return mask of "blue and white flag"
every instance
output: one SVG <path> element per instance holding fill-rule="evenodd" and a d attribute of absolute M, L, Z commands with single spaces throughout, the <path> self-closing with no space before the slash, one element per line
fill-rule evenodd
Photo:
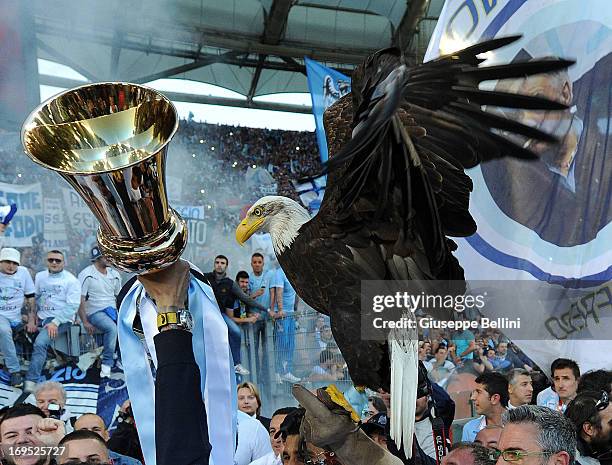
<path fill-rule="evenodd" d="M 538 280 L 548 285 L 557 284 L 567 289 L 590 289 L 604 300 L 591 307 L 578 302 L 573 310 L 559 312 L 554 308 L 541 309 L 529 318 L 535 325 L 555 320 L 554 331 L 543 341 L 518 341 L 519 346 L 543 369 L 547 369 L 553 359 L 560 356 L 577 359 L 582 368 L 610 366 L 611 341 L 585 340 L 586 331 L 597 335 L 612 309 L 612 298 L 607 298 L 612 277 L 612 166 L 610 159 L 612 96 L 612 11 L 609 0 L 582 2 L 563 0 L 498 0 L 494 2 L 475 0 L 447 0 L 429 45 L 425 61 L 487 39 L 521 33 L 523 38 L 509 46 L 486 54 L 484 66 L 545 57 L 573 58 L 577 62 L 566 71 L 521 79 L 490 82 L 488 88 L 548 97 L 568 104 L 569 110 L 556 112 L 532 111 L 503 111 L 506 116 L 556 135 L 561 143 L 553 147 L 529 139 L 523 143 L 540 156 L 538 161 L 528 163 L 515 159 L 494 160 L 468 171 L 475 185 L 470 204 L 470 211 L 479 227 L 476 234 L 459 242 L 458 257 L 466 272 L 466 278 L 473 280 L 489 279 L 492 275 L 505 280 Z M 492 315 L 506 318 L 512 315 Z"/>
<path fill-rule="evenodd" d="M 312 108 L 315 119 L 317 138 L 321 159 L 324 163 L 328 158 L 327 145 L 323 123 L 323 114 L 326 108 L 333 104 L 334 102 L 351 91 L 351 84 L 350 78 L 337 71 L 324 66 L 315 61 L 305 57 L 305 60 L 309 90 L 312 101 Z"/>
<path fill-rule="evenodd" d="M 0 223 L 7 225 L 11 220 L 17 211 L 17 205 L 13 204 L 9 204 L 11 205 L 0 205 Z"/>

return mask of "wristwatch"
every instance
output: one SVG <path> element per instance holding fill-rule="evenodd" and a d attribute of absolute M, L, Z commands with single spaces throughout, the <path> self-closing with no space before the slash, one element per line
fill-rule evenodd
<path fill-rule="evenodd" d="M 191 313 L 186 309 L 183 309 L 175 311 L 162 313 L 157 313 L 157 325 L 159 330 L 162 331 L 162 328 L 171 327 L 167 329 L 180 329 L 188 331 L 191 331 L 193 327 L 193 319 Z"/>

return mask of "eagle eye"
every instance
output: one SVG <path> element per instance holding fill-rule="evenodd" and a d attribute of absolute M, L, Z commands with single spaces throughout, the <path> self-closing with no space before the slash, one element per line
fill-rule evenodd
<path fill-rule="evenodd" d="M 258 207 L 254 209 L 253 214 L 256 216 L 261 216 L 262 214 L 262 209 Z"/>

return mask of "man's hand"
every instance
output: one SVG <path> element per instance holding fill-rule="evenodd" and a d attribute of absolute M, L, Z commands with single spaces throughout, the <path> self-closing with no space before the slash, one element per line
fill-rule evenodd
<path fill-rule="evenodd" d="M 5 223 L 0 223 L 0 235 L 4 234 L 4 233 L 6 229 L 7 225 L 3 224 Z"/>
<path fill-rule="evenodd" d="M 60 441 L 66 434 L 65 427 L 63 421 L 51 418 L 44 418 L 38 423 L 35 435 L 37 438 L 47 446 L 57 446 Z"/>
<path fill-rule="evenodd" d="M 284 318 L 286 316 L 283 310 L 279 310 L 278 314 L 277 312 L 275 318 L 278 319 Z"/>
<path fill-rule="evenodd" d="M 92 335 L 95 333 L 96 329 L 97 328 L 88 321 L 83 321 L 83 325 L 88 333 L 88 334 Z"/>
<path fill-rule="evenodd" d="M 31 334 L 32 333 L 34 333 L 38 331 L 38 327 L 37 323 L 36 318 L 32 321 L 33 320 L 28 321 L 27 325 L 26 326 L 26 331 Z"/>
<path fill-rule="evenodd" d="M 128 409 L 131 409 L 131 401 L 128 399 L 121 405 L 120 410 L 123 413 L 128 414 Z M 133 424 L 134 420 L 133 415 L 129 415 L 128 417 L 124 419 L 125 424 L 126 423 Z"/>
<path fill-rule="evenodd" d="M 171 307 L 181 309 L 185 307 L 190 276 L 189 271 L 190 267 L 189 263 L 184 260 L 180 260 L 172 265 L 158 272 L 141 275 L 137 278 L 144 286 L 149 296 L 155 300 L 158 311 L 165 311 Z"/>
<path fill-rule="evenodd" d="M 251 295 L 252 298 L 254 299 L 264 294 L 265 290 L 262 288 L 260 288 Z"/>
<path fill-rule="evenodd" d="M 301 406 L 305 408 L 306 412 L 301 427 L 301 431 L 304 435 L 305 440 L 319 447 L 330 447 L 333 451 L 338 444 L 343 444 L 347 436 L 356 430 L 356 425 L 351 419 L 349 415 L 341 414 L 332 412 L 318 397 L 314 395 L 301 385 L 294 385 L 292 389 L 292 393 Z"/>
<path fill-rule="evenodd" d="M 49 337 L 53 340 L 57 337 L 58 333 L 58 326 L 53 323 L 48 323 L 45 327 L 47 330 Z"/>

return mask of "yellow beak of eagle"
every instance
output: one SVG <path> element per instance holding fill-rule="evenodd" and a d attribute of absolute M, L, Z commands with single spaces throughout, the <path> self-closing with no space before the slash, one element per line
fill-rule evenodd
<path fill-rule="evenodd" d="M 259 229 L 261 225 L 264 221 L 264 217 L 258 217 L 252 218 L 248 216 L 237 226 L 235 234 L 238 244 L 242 245 Z"/>

